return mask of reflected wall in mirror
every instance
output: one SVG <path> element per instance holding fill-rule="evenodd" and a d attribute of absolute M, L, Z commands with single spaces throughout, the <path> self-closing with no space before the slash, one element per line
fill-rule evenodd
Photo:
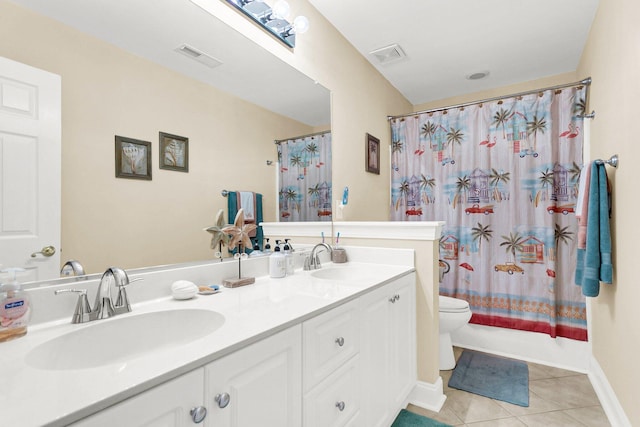
<path fill-rule="evenodd" d="M 279 168 L 278 179 L 279 189 L 278 220 L 284 222 L 317 221 L 332 221 L 332 215 L 332 140 L 330 131 L 325 131 L 283 140 L 276 141 L 278 153 Z"/>
<path fill-rule="evenodd" d="M 74 258 L 82 263 L 87 273 L 103 272 L 109 265 L 130 268 L 213 259 L 209 233 L 202 230 L 213 224 L 218 209 L 226 209 L 227 200 L 219 194 L 222 189 L 260 192 L 264 197 L 264 221 L 275 221 L 278 196 L 274 186 L 277 153 L 272 141 L 330 129 L 329 92 L 189 1 L 162 0 L 151 9 L 145 0 L 123 2 L 64 0 L 53 2 L 18 0 L 12 3 L 0 1 L 0 14 L 6 17 L 0 36 L 13 42 L 0 45 L 1 56 L 62 76 L 62 176 L 61 263 Z M 153 156 L 153 181 L 119 180 L 114 177 L 113 140 L 119 134 L 153 142 L 152 151 L 158 150 L 158 132 L 189 136 L 189 173 L 181 174 L 161 169 Z M 222 63 L 213 68 L 175 51 L 185 44 Z"/>

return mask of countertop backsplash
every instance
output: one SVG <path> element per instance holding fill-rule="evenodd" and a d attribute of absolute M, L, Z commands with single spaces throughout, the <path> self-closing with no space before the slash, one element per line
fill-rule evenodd
<path fill-rule="evenodd" d="M 144 280 L 135 282 L 128 286 L 127 291 L 131 304 L 135 305 L 171 295 L 170 285 L 177 280 L 188 280 L 200 285 L 221 284 L 223 279 L 236 276 L 238 271 L 237 261 L 229 259 L 222 262 L 218 260 L 207 262 L 170 266 L 146 272 L 127 271 L 130 279 L 143 278 Z M 54 291 L 60 289 L 86 289 L 89 302 L 93 305 L 100 278 L 49 286 L 43 286 L 26 290 L 31 297 L 32 313 L 30 329 L 44 323 L 70 321 L 77 301 L 77 295 L 73 294 L 54 295 Z M 342 246 L 347 252 L 348 261 L 393 265 L 413 265 L 413 250 L 348 246 Z M 251 257 L 242 261 L 242 275 L 257 277 L 268 275 L 268 255 L 259 257 Z M 294 254 L 296 265 L 296 274 L 300 274 L 304 260 L 313 246 L 301 244 L 295 246 Z M 321 251 L 319 255 L 322 263 L 330 262 L 330 255 L 325 251 Z M 112 289 L 112 295 L 117 295 L 116 291 Z"/>

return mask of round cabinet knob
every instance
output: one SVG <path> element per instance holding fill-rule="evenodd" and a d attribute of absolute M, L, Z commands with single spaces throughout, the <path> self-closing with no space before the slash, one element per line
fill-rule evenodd
<path fill-rule="evenodd" d="M 199 407 L 195 407 L 190 410 L 190 414 L 194 423 L 200 423 L 205 419 L 207 412 L 206 408 L 203 406 L 197 406 Z"/>
<path fill-rule="evenodd" d="M 225 408 L 230 402 L 230 395 L 227 393 L 220 393 L 222 394 L 217 394 L 214 398 L 215 402 L 217 403 L 220 408 Z"/>
<path fill-rule="evenodd" d="M 339 411 L 344 411 L 345 407 L 345 405 L 344 401 L 338 401 L 340 402 L 336 402 L 335 406 L 337 407 Z"/>
<path fill-rule="evenodd" d="M 339 344 L 337 345 L 341 347 L 344 345 L 344 338 L 342 337 L 336 338 L 335 343 Z"/>
<path fill-rule="evenodd" d="M 398 294 L 397 294 L 393 297 L 395 297 L 396 301 L 400 299 L 400 295 Z"/>

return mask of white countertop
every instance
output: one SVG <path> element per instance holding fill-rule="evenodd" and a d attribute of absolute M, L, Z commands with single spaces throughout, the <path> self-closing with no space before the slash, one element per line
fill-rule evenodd
<path fill-rule="evenodd" d="M 344 282 L 314 278 L 309 272 L 297 270 L 296 274 L 280 279 L 272 279 L 267 276 L 257 277 L 255 284 L 237 288 L 222 288 L 220 293 L 184 301 L 175 300 L 167 296 L 134 304 L 132 312 L 108 319 L 76 325 L 70 324 L 71 309 L 68 317 L 31 326 L 26 336 L 0 345 L 0 410 L 1 424 L 9 426 L 63 426 L 217 359 L 238 349 L 319 314 L 414 270 L 411 262 L 398 265 L 379 263 L 363 264 L 366 268 L 375 273 L 376 280 L 358 280 L 349 286 Z M 93 368 L 66 370 L 52 370 L 36 368 L 24 362 L 26 354 L 38 345 L 63 334 L 83 328 L 90 328 L 95 324 L 147 312 L 179 309 L 192 308 L 213 310 L 225 316 L 224 325 L 209 335 L 184 345 L 134 357 L 129 360 Z M 336 267 L 357 266 L 363 263 L 351 262 Z M 330 263 L 322 268 L 331 268 Z M 163 331 L 148 331 L 155 334 Z"/>

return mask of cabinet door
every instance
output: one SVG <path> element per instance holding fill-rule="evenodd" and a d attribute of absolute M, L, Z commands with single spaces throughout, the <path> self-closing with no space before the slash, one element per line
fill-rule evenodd
<path fill-rule="evenodd" d="M 205 367 L 205 401 L 209 412 L 205 421 L 205 426 L 216 427 L 299 427 L 301 423 L 302 394 L 301 389 L 301 326 L 298 325 L 244 348 L 210 364 Z"/>
<path fill-rule="evenodd" d="M 361 298 L 360 346 L 361 350 L 360 354 L 362 371 L 361 393 L 362 397 L 362 414 L 364 418 L 364 425 L 372 427 L 386 427 L 390 424 L 386 421 L 391 417 L 390 401 L 388 401 L 390 358 L 391 353 L 390 328 L 391 293 L 386 286 Z"/>
<path fill-rule="evenodd" d="M 390 398 L 394 403 L 395 409 L 400 407 L 416 383 L 417 377 L 416 354 L 416 328 L 415 297 L 415 274 L 400 278 L 395 284 L 392 295 L 395 301 L 391 306 L 390 329 L 390 375 L 389 380 Z"/>
<path fill-rule="evenodd" d="M 417 376 L 416 364 L 415 293 L 415 274 L 410 274 L 361 298 L 361 334 L 360 339 L 362 367 L 362 414 L 365 420 L 364 425 L 374 427 L 386 427 L 393 421 L 393 417 L 402 406 L 407 396 L 415 384 Z"/>
<path fill-rule="evenodd" d="M 202 392 L 204 384 L 204 370 L 200 368 L 140 394 L 73 424 L 72 427 L 111 427 L 116 426 L 139 427 L 145 426 L 152 427 L 183 427 L 195 425 L 190 414 L 191 408 L 202 406 L 204 402 Z"/>

